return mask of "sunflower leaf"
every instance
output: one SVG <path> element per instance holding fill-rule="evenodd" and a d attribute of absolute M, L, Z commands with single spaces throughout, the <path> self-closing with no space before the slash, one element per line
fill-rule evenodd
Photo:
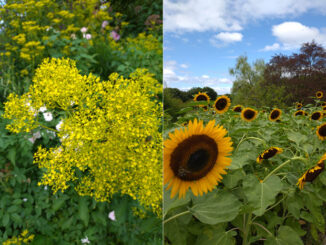
<path fill-rule="evenodd" d="M 290 245 L 294 244 L 299 245 L 303 245 L 303 243 L 299 236 L 293 229 L 288 226 L 281 226 L 278 231 L 278 235 L 275 237 L 270 237 L 266 240 L 264 244 L 267 245 Z"/>
<path fill-rule="evenodd" d="M 171 193 L 170 189 L 169 191 L 165 190 L 164 193 L 164 204 L 163 202 L 164 207 L 163 216 L 167 216 L 165 215 L 171 210 L 175 208 L 180 207 L 184 205 L 185 205 L 190 202 L 190 195 L 188 191 L 185 198 L 183 198 L 179 199 L 177 196 L 172 199 L 170 197 Z"/>
<path fill-rule="evenodd" d="M 252 212 L 258 216 L 263 215 L 265 211 L 268 206 L 274 203 L 276 195 L 282 190 L 282 183 L 279 177 L 273 175 L 264 182 L 260 182 L 254 175 L 249 175 L 243 182 L 244 191 L 250 205 L 252 205 L 256 210 Z"/>
<path fill-rule="evenodd" d="M 234 231 L 226 231 L 220 227 L 217 229 L 212 230 L 214 229 L 204 231 L 197 239 L 195 245 L 203 245 L 201 244 L 210 245 L 234 245 L 236 241 L 235 241 L 234 237 L 237 233 Z"/>
<path fill-rule="evenodd" d="M 231 221 L 238 215 L 241 205 L 241 203 L 234 195 L 229 192 L 225 191 L 220 191 L 216 192 L 211 192 L 198 200 L 199 201 L 194 201 L 194 206 L 188 209 L 192 214 L 203 223 L 214 225 L 219 223 Z"/>

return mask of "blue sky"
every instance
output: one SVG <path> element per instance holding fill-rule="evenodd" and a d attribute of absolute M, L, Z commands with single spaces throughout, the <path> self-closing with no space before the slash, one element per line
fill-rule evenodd
<path fill-rule="evenodd" d="M 267 63 L 273 55 L 281 53 L 287 55 L 298 52 L 302 43 L 314 40 L 326 48 L 326 1 L 322 0 L 267 0 L 188 0 L 164 0 L 164 83 L 165 87 L 172 87 L 186 90 L 192 87 L 199 87 L 208 86 L 214 88 L 218 94 L 229 93 L 235 78 L 230 75 L 228 69 L 236 65 L 236 58 L 241 55 L 247 55 L 250 63 L 258 59 L 264 59 Z"/>

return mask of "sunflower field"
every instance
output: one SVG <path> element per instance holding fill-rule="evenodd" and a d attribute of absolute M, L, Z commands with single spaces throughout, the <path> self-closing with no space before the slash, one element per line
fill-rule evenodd
<path fill-rule="evenodd" d="M 37 244 L 41 245 L 62 244 L 162 244 L 162 211 L 162 102 L 162 1 L 121 1 L 79 0 L 64 1 L 58 0 L 9 0 L 0 2 L 0 244 Z"/>
<path fill-rule="evenodd" d="M 179 117 L 174 121 L 169 117 L 165 117 L 164 132 L 164 240 L 165 244 L 225 245 L 238 244 L 246 245 L 251 244 L 317 245 L 325 241 L 326 174 L 325 169 L 326 151 L 325 145 L 326 133 L 325 104 L 322 91 L 313 91 L 314 104 L 297 103 L 286 108 L 251 108 L 235 104 L 226 96 L 220 96 L 213 102 L 205 92 L 194 95 L 194 101 L 179 111 Z"/>

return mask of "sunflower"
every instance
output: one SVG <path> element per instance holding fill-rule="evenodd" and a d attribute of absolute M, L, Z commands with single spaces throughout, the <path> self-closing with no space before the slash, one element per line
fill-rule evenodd
<path fill-rule="evenodd" d="M 259 163 L 261 163 L 265 158 L 265 160 L 270 158 L 276 155 L 277 154 L 279 154 L 283 152 L 282 148 L 276 147 L 270 147 L 270 148 L 266 150 L 258 156 L 256 160 L 258 164 Z"/>
<path fill-rule="evenodd" d="M 217 113 L 221 114 L 227 111 L 229 108 L 231 104 L 230 98 L 228 97 L 223 95 L 223 96 L 218 97 L 214 103 L 214 108 Z"/>
<path fill-rule="evenodd" d="M 323 113 L 319 111 L 315 111 L 317 112 L 312 113 L 310 117 L 311 120 L 319 120 L 323 118 Z"/>
<path fill-rule="evenodd" d="M 323 107 L 326 106 L 326 102 L 322 102 L 322 105 Z"/>
<path fill-rule="evenodd" d="M 326 159 L 326 155 L 325 153 L 315 166 L 307 170 L 299 179 L 297 183 L 297 186 L 298 184 L 300 190 L 302 190 L 306 182 L 313 182 L 313 180 L 317 178 L 319 174 L 323 171 L 325 166 L 324 162 Z"/>
<path fill-rule="evenodd" d="M 321 99 L 323 96 L 323 92 L 321 91 L 317 91 L 316 93 L 316 97 L 319 99 Z"/>
<path fill-rule="evenodd" d="M 282 112 L 281 110 L 276 108 L 277 109 L 273 109 L 270 114 L 269 116 L 269 120 L 272 121 L 277 121 L 281 116 Z"/>
<path fill-rule="evenodd" d="M 257 116 L 258 112 L 255 110 L 251 108 L 244 108 L 241 113 L 241 118 L 246 121 L 249 122 L 254 120 Z"/>
<path fill-rule="evenodd" d="M 202 107 L 204 111 L 208 111 L 208 106 L 202 106 Z"/>
<path fill-rule="evenodd" d="M 205 101 L 209 102 L 210 101 L 210 97 L 204 92 L 204 93 L 199 92 L 199 93 L 195 95 L 194 100 L 196 102 L 201 101 Z"/>
<path fill-rule="evenodd" d="M 221 174 L 226 174 L 225 168 L 230 165 L 231 161 L 228 157 L 233 149 L 230 137 L 224 137 L 229 132 L 221 126 L 215 126 L 215 120 L 211 120 L 204 128 L 202 121 L 195 119 L 194 122 L 189 121 L 188 127 L 180 130 L 176 129 L 174 132 L 169 134 L 169 139 L 165 140 L 164 145 L 164 184 L 169 183 L 167 190 L 172 187 L 171 194 L 172 199 L 179 191 L 179 198 L 184 197 L 189 187 L 195 195 L 206 193 L 214 188 L 222 178 Z"/>
<path fill-rule="evenodd" d="M 326 123 L 325 123 L 321 124 L 321 125 L 317 127 L 316 133 L 319 139 L 321 140 L 325 140 L 326 138 Z"/>
<path fill-rule="evenodd" d="M 296 109 L 301 109 L 303 105 L 302 103 L 298 102 L 296 104 Z"/>
<path fill-rule="evenodd" d="M 308 114 L 306 112 L 302 110 L 299 110 L 295 112 L 294 115 L 295 116 L 299 116 Z"/>
<path fill-rule="evenodd" d="M 326 111 L 326 106 L 323 106 L 322 109 L 324 111 Z"/>
<path fill-rule="evenodd" d="M 238 105 L 234 106 L 232 110 L 235 112 L 241 112 L 243 108 L 242 107 L 241 105 Z"/>

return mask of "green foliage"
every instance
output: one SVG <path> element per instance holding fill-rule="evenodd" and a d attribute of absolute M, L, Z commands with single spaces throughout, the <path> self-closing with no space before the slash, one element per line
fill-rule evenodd
<path fill-rule="evenodd" d="M 232 138 L 234 150 L 232 154 L 232 162 L 221 183 L 209 193 L 195 197 L 189 189 L 185 199 L 170 198 L 170 192 L 165 189 L 164 208 L 164 233 L 166 244 L 180 245 L 185 244 L 280 244 L 284 245 L 301 244 L 319 245 L 325 234 L 325 226 L 326 216 L 323 211 L 326 204 L 326 171 L 322 172 L 313 182 L 307 182 L 301 191 L 297 185 L 298 180 L 307 170 L 316 165 L 325 153 L 325 144 L 316 135 L 316 127 L 325 122 L 325 118 L 320 121 L 309 120 L 309 116 L 300 116 L 294 117 L 295 108 L 287 107 L 282 109 L 283 113 L 279 122 L 272 122 L 268 120 L 270 109 L 266 112 L 260 111 L 257 118 L 249 123 L 242 120 L 239 114 L 230 110 L 223 114 L 213 114 L 213 107 L 206 111 L 188 106 L 179 110 L 187 113 L 178 117 L 176 122 L 168 122 L 165 126 L 165 138 L 168 138 L 168 132 L 181 128 L 181 124 L 197 118 L 206 124 L 213 119 L 228 130 L 228 136 Z M 256 162 L 257 157 L 265 150 L 273 146 L 282 148 L 283 152 L 267 160 L 263 160 L 260 164 Z M 304 106 L 304 110 L 310 113 L 322 109 L 317 104 Z"/>
<path fill-rule="evenodd" d="M 271 84 L 267 86 L 266 85 L 264 77 L 265 68 L 265 64 L 263 60 L 257 60 L 251 66 L 248 62 L 248 58 L 245 56 L 240 56 L 237 58 L 237 62 L 234 68 L 229 69 L 229 73 L 236 78 L 233 84 L 231 96 L 232 101 L 236 104 L 241 104 L 247 106 L 253 106 L 258 107 L 265 106 L 272 107 L 276 106 L 281 107 L 285 106 L 286 99 L 289 95 L 286 94 L 284 86 L 278 86 Z"/>

